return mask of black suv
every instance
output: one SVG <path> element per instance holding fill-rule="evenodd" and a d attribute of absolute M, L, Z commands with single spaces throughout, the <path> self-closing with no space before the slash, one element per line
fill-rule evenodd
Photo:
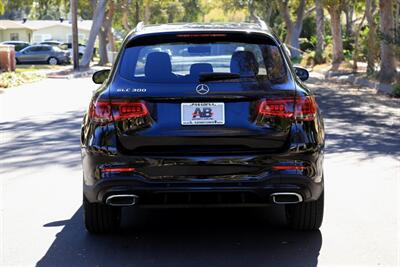
<path fill-rule="evenodd" d="M 94 94 L 83 122 L 81 136 L 83 171 L 83 203 L 86 228 L 93 233 L 109 232 L 119 226 L 122 207 L 134 205 L 145 207 L 231 207 L 242 206 L 285 205 L 288 225 L 295 229 L 318 229 L 322 223 L 324 199 L 323 172 L 324 128 L 323 121 L 313 94 L 302 82 L 308 78 L 308 73 L 305 69 L 293 67 L 284 46 L 265 24 L 246 23 L 194 24 L 139 25 L 126 37 L 112 70 L 102 70 L 93 75 L 94 82 L 102 85 Z"/>

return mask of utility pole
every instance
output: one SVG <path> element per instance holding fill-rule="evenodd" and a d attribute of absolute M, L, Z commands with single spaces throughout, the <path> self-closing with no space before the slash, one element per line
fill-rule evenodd
<path fill-rule="evenodd" d="M 78 43 L 78 39 L 77 10 L 77 1 L 79 0 L 70 0 L 71 15 L 72 23 L 72 37 L 73 63 L 73 69 L 75 70 L 79 70 L 79 58 Z"/>

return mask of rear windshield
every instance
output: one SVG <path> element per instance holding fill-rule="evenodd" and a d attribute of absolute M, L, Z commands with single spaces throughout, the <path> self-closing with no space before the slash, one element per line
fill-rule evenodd
<path fill-rule="evenodd" d="M 252 42 L 239 37 L 237 41 L 230 38 L 202 38 L 186 36 L 182 38 L 174 38 L 165 42 L 161 39 L 155 40 L 143 40 L 130 43 L 123 53 L 120 65 L 120 75 L 127 79 L 139 82 L 153 82 L 172 83 L 199 82 L 203 78 L 209 78 L 215 81 L 234 82 L 242 80 L 268 80 L 272 83 L 281 83 L 286 82 L 286 69 L 279 49 L 273 41 L 266 38 Z"/>

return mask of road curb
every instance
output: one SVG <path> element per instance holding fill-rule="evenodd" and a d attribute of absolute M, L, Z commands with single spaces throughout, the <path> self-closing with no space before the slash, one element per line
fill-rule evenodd
<path fill-rule="evenodd" d="M 327 80 L 338 83 L 345 84 L 350 84 L 356 86 L 360 86 L 369 88 L 375 90 L 377 94 L 390 95 L 392 94 L 393 86 L 389 84 L 382 84 L 377 81 L 373 81 L 372 79 L 360 74 L 331 71 L 313 71 L 324 76 Z"/>
<path fill-rule="evenodd" d="M 360 86 L 367 87 L 373 89 L 375 89 L 377 93 L 382 94 L 388 95 L 392 94 L 393 86 L 389 84 L 382 84 L 377 81 L 374 81 L 369 78 L 362 75 L 356 74 L 339 74 L 339 75 L 334 72 L 330 72 L 328 71 L 325 75 L 326 78 L 339 83 L 349 83 L 356 86 Z"/>
<path fill-rule="evenodd" d="M 94 71 L 95 72 L 97 71 L 94 69 L 90 69 L 82 71 L 73 71 L 73 69 L 67 69 L 69 70 L 65 70 L 47 74 L 47 78 L 62 79 L 70 79 L 87 77 L 93 75 Z"/>

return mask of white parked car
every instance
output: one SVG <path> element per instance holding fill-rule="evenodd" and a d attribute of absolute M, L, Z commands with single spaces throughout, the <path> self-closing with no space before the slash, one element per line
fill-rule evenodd
<path fill-rule="evenodd" d="M 68 50 L 72 58 L 73 54 L 72 47 L 72 43 L 64 43 L 57 41 L 45 41 L 40 43 L 41 44 L 49 45 L 53 46 L 57 46 L 61 48 L 63 50 Z M 81 58 L 85 52 L 86 46 L 82 44 L 79 44 L 78 49 L 79 58 Z"/>

